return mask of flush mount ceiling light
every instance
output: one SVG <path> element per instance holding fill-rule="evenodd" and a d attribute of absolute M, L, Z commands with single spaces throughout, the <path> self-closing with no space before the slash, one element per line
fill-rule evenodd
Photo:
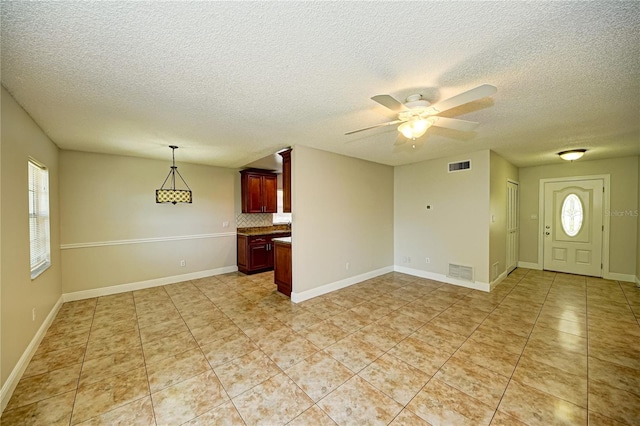
<path fill-rule="evenodd" d="M 170 203 L 174 204 L 181 203 L 192 203 L 192 192 L 186 182 L 177 169 L 175 162 L 175 149 L 178 149 L 178 146 L 171 145 L 169 146 L 172 150 L 172 165 L 169 173 L 165 179 L 160 189 L 156 189 L 156 203 Z M 187 189 L 186 190 L 182 189 L 176 189 L 176 173 Z M 170 179 L 170 188 L 165 188 L 165 186 Z"/>
<path fill-rule="evenodd" d="M 573 161 L 578 159 L 582 157 L 587 150 L 585 149 L 573 149 L 575 150 L 570 150 L 559 152 L 558 155 L 564 160 L 569 161 Z"/>

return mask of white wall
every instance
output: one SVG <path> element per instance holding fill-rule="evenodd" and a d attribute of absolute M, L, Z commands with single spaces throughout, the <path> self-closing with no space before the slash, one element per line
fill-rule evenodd
<path fill-rule="evenodd" d="M 395 168 L 394 197 L 394 240 L 395 264 L 405 268 L 410 268 L 415 273 L 426 272 L 428 276 L 444 279 L 448 270 L 448 262 L 474 267 L 474 281 L 489 284 L 489 183 L 490 153 L 486 150 L 465 155 L 432 160 Z M 448 173 L 447 163 L 451 162 L 471 160 L 472 168 L 466 171 Z M 431 262 L 427 265 L 425 257 L 430 257 Z M 404 262 L 403 258 L 411 258 L 410 262 Z M 427 211 L 427 205 L 432 207 Z"/>
<path fill-rule="evenodd" d="M 319 294 L 333 285 L 393 266 L 393 171 L 392 167 L 296 145 L 292 152 L 292 201 L 293 223 L 292 241 L 293 293 L 301 295 Z M 345 267 L 349 261 L 349 270 Z"/>
<path fill-rule="evenodd" d="M 18 104 L 2 86 L 1 105 L 1 186 L 2 202 L 0 214 L 1 242 L 0 274 L 1 278 L 1 381 L 3 388 L 3 398 L 7 390 L 7 380 L 15 369 L 20 368 L 18 362 L 61 296 L 61 272 L 59 222 L 58 148 Z M 28 161 L 31 156 L 48 167 L 50 183 L 51 267 L 32 281 L 30 275 L 30 260 L 28 210 Z M 36 308 L 36 320 L 32 320 L 32 308 Z"/>
<path fill-rule="evenodd" d="M 493 282 L 499 275 L 506 271 L 507 209 L 507 180 L 518 182 L 518 169 L 513 165 L 497 154 L 491 151 L 490 156 L 490 216 L 496 220 L 490 222 L 489 247 L 489 268 L 490 278 Z M 498 263 L 497 276 L 491 276 L 492 271 L 491 267 L 494 263 Z"/>
<path fill-rule="evenodd" d="M 610 197 L 610 211 L 631 212 L 638 209 L 638 178 L 639 162 L 637 157 L 631 157 L 589 161 L 582 159 L 571 163 L 558 160 L 558 164 L 524 168 L 519 169 L 520 187 L 520 261 L 538 264 L 538 238 L 539 234 L 538 219 L 531 219 L 532 215 L 538 216 L 539 196 L 539 183 L 540 179 L 561 177 L 609 174 L 611 190 Z M 638 220 L 634 215 L 610 216 L 610 272 L 633 276 L 636 272 Z"/>
<path fill-rule="evenodd" d="M 62 270 L 63 293 L 70 293 L 113 286 L 232 267 L 236 264 L 235 212 L 235 187 L 234 180 L 237 170 L 190 164 L 177 162 L 178 169 L 193 191 L 193 204 L 155 204 L 155 189 L 160 187 L 170 168 L 170 151 L 167 147 L 167 161 L 161 161 L 122 156 L 66 151 L 62 151 L 60 159 Z M 180 267 L 180 260 L 186 260 L 186 267 Z M 229 222 L 229 227 L 223 227 L 223 222 Z M 191 237 L 186 239 L 173 239 L 176 237 Z"/>

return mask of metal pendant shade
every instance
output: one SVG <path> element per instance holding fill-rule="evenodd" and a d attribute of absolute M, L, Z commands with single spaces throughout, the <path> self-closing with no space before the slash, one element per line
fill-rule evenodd
<path fill-rule="evenodd" d="M 160 189 L 156 189 L 156 203 L 170 203 L 174 204 L 181 203 L 192 203 L 192 192 L 186 182 L 177 169 L 175 162 L 175 149 L 178 149 L 178 146 L 171 145 L 169 146 L 172 150 L 172 165 L 169 173 L 165 179 Z M 176 189 L 176 174 L 184 184 L 187 189 Z M 169 185 L 166 189 L 165 186 L 169 181 Z"/>

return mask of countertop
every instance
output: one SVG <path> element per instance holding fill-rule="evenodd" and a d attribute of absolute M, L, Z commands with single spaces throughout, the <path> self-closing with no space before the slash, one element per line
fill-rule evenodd
<path fill-rule="evenodd" d="M 291 237 L 280 237 L 278 238 L 274 238 L 272 241 L 275 243 L 279 243 L 291 245 Z"/>
<path fill-rule="evenodd" d="M 291 228 L 286 225 L 272 225 L 274 226 L 259 227 L 255 227 L 237 228 L 237 234 L 245 236 L 266 235 L 274 234 L 287 233 L 291 233 Z"/>

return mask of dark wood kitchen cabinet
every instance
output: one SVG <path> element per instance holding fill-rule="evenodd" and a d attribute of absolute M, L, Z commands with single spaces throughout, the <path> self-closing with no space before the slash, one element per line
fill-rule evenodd
<path fill-rule="evenodd" d="M 290 297 L 292 288 L 292 266 L 291 243 L 287 243 L 279 241 L 275 241 L 274 244 L 274 280 L 277 286 L 278 291 Z"/>
<path fill-rule="evenodd" d="M 277 174 L 268 171 L 256 169 L 241 170 L 241 195 L 242 213 L 277 213 Z"/>
<path fill-rule="evenodd" d="M 292 234 L 288 233 L 278 233 L 267 235 L 251 235 L 253 236 L 241 235 L 237 235 L 237 263 L 239 271 L 246 274 L 250 274 L 272 270 L 274 267 L 274 246 L 272 240 L 273 238 L 290 236 Z"/>
<path fill-rule="evenodd" d="M 292 212 L 291 211 L 291 149 L 279 153 L 279 155 L 282 156 L 282 168 L 283 190 L 283 212 L 288 213 Z"/>

